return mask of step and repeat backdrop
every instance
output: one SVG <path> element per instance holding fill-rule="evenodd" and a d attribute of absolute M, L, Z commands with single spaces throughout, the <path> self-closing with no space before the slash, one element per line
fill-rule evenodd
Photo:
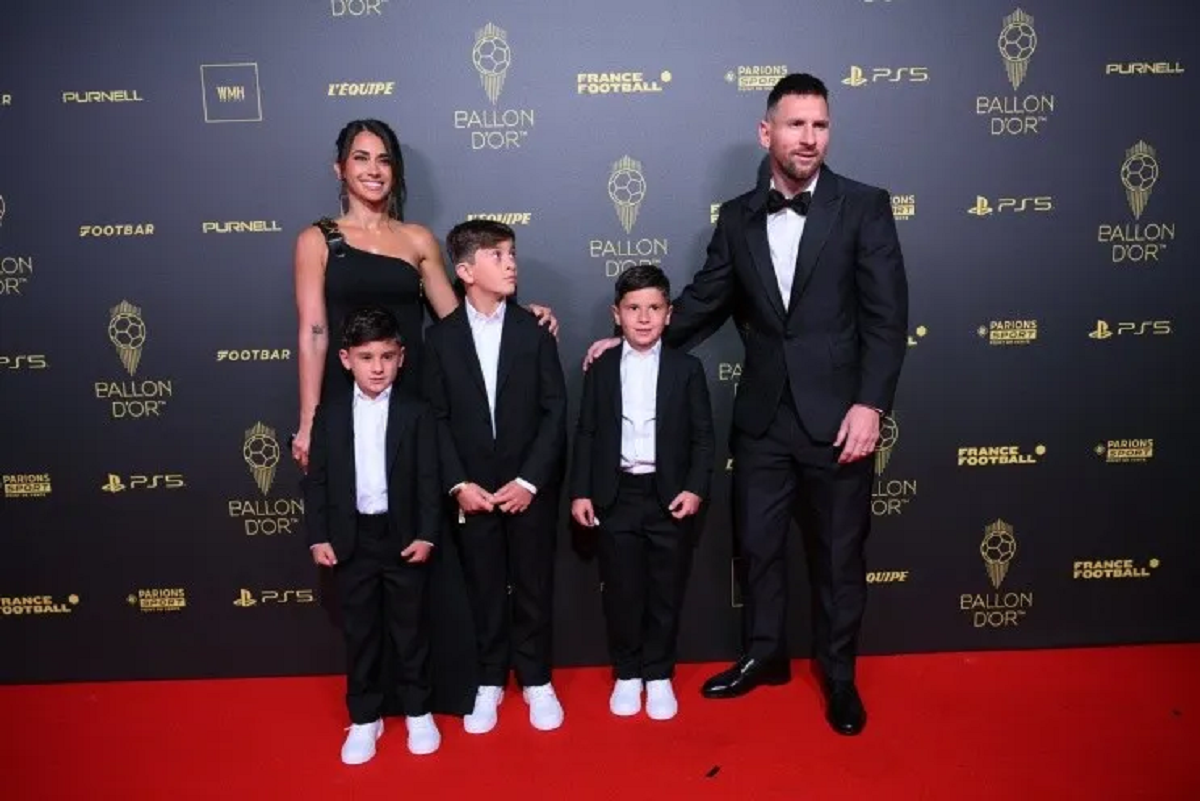
<path fill-rule="evenodd" d="M 831 87 L 831 167 L 890 191 L 911 283 L 911 347 L 875 466 L 866 654 L 1192 640 L 1200 637 L 1195 500 L 1191 494 L 1197 447 L 1197 207 L 1195 10 L 1167 2 L 838 0 L 556 3 L 383 0 L 225 0 L 185 5 L 133 0 L 112 4 L 7 4 L 0 13 L 7 43 L 0 53 L 0 624 L 0 681 L 24 681 L 321 673 L 341 670 L 341 646 L 303 542 L 303 502 L 286 443 L 298 420 L 292 246 L 306 224 L 339 211 L 333 139 L 347 120 L 377 116 L 400 134 L 410 196 L 405 213 L 440 237 L 466 217 L 497 217 L 517 230 L 522 300 L 554 307 L 574 416 L 585 346 L 608 332 L 613 278 L 634 262 L 660 263 L 680 288 L 701 265 L 719 203 L 755 185 L 763 156 L 755 134 L 771 86 L 788 71 L 812 71 Z M 686 601 L 680 647 L 685 660 L 716 660 L 737 654 L 740 604 L 728 511 L 729 453 L 723 445 Z M 597 566 L 573 538 L 563 512 L 556 585 L 556 656 L 562 665 L 606 661 Z M 741 345 L 729 325 L 697 350 L 707 368 L 722 443 L 741 371 Z M 806 655 L 810 604 L 799 537 L 791 557 L 791 649 Z"/>

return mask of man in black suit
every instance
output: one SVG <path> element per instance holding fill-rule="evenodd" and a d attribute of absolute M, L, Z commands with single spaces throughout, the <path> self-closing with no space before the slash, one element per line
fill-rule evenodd
<path fill-rule="evenodd" d="M 477 219 L 457 225 L 447 237 L 447 248 L 465 292 L 464 303 L 426 333 L 423 389 L 435 411 L 439 429 L 440 464 L 444 490 L 456 499 L 459 517 L 460 551 L 475 621 L 481 682 L 472 712 L 464 718 L 464 729 L 476 735 L 493 729 L 511 666 L 530 709 L 530 723 L 539 730 L 555 729 L 563 722 L 563 711 L 551 684 L 551 601 L 558 505 L 566 444 L 566 387 L 553 335 L 511 299 L 516 289 L 515 234 L 508 225 Z"/>
<path fill-rule="evenodd" d="M 890 410 L 906 349 L 907 281 L 888 193 L 843 177 L 824 165 L 830 126 L 826 86 L 810 74 L 792 74 L 781 79 L 771 91 L 759 130 L 760 144 L 768 151 L 769 181 L 721 206 L 704 265 L 676 301 L 665 342 L 687 349 L 702 341 L 732 316 L 745 346 L 745 360 L 734 405 L 732 433 L 734 522 L 744 566 L 744 653 L 735 665 L 704 684 L 705 697 L 736 697 L 763 683 L 785 683 L 790 677 L 785 631 L 786 585 L 785 544 L 794 508 L 805 531 L 814 596 L 814 652 L 823 674 L 829 724 L 840 734 L 858 734 L 867 717 L 855 684 L 857 640 L 867 596 L 863 548 L 870 528 L 871 454 L 877 446 L 881 417 Z"/>
<path fill-rule="evenodd" d="M 380 675 L 384 642 L 395 648 L 397 691 L 406 717 L 409 750 L 415 754 L 432 754 L 440 745 L 440 736 L 430 712 L 430 686 L 427 671 L 429 649 L 426 619 L 427 559 L 440 538 L 442 506 L 437 466 L 436 428 L 431 407 L 393 384 L 404 357 L 397 320 L 385 308 L 369 307 L 349 314 L 343 326 L 340 359 L 355 379 L 352 391 L 333 393 L 315 411 L 308 471 L 303 481 L 307 537 L 314 562 L 333 569 L 342 615 L 347 654 L 347 705 L 352 724 L 341 752 L 345 764 L 361 764 L 375 756 L 375 742 L 382 733 L 385 690 Z"/>
<path fill-rule="evenodd" d="M 626 270 L 617 281 L 613 315 L 622 332 L 623 345 L 601 356 L 585 376 L 571 474 L 572 517 L 582 526 L 599 528 L 598 551 L 615 684 L 610 699 L 610 712 L 621 717 L 638 714 L 644 688 L 647 716 L 658 721 L 673 718 L 679 709 L 671 681 L 675 665 L 675 643 L 690 554 L 693 517 L 708 494 L 715 448 L 707 382 L 701 362 L 693 356 L 662 346 L 661 337 L 671 314 L 669 280 L 659 267 L 645 263 Z"/>

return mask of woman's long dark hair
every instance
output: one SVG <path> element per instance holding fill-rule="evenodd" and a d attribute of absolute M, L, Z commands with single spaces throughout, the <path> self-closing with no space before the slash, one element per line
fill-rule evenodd
<path fill-rule="evenodd" d="M 336 141 L 337 163 L 344 166 L 350 155 L 351 148 L 355 138 L 359 133 L 368 132 L 380 138 L 392 163 L 393 180 L 392 187 L 387 200 L 387 212 L 389 217 L 398 220 L 403 220 L 403 210 L 406 199 L 406 186 L 403 160 L 400 145 L 397 136 L 388 124 L 376 119 L 361 119 L 348 122 L 339 133 Z"/>

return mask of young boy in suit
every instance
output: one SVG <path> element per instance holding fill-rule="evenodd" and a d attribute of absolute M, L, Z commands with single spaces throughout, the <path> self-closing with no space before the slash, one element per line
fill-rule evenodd
<path fill-rule="evenodd" d="M 564 712 L 551 683 L 551 600 L 559 492 L 565 467 L 566 427 L 565 383 L 554 337 L 512 299 L 518 284 L 514 232 L 508 225 L 478 219 L 456 225 L 447 238 L 447 250 L 466 294 L 462 305 L 426 332 L 423 388 L 438 420 L 443 489 L 453 497 L 459 524 L 460 552 L 475 621 L 480 682 L 472 712 L 463 718 L 466 732 L 482 735 L 495 727 L 510 667 L 528 705 L 531 725 L 538 730 L 554 730 L 563 723 Z"/>
<path fill-rule="evenodd" d="M 428 638 L 426 627 L 426 563 L 439 538 L 442 515 L 435 422 L 430 405 L 393 384 L 405 357 L 398 322 L 385 308 L 369 307 L 350 313 L 343 324 L 340 360 L 353 376 L 354 388 L 325 399 L 315 412 L 304 492 L 308 542 L 314 563 L 333 569 L 342 614 L 347 656 L 347 704 L 352 726 L 340 752 L 344 764 L 363 764 L 375 756 L 376 741 L 383 732 L 382 707 L 385 693 L 379 678 L 385 626 L 396 653 L 398 689 L 406 717 L 408 750 L 414 754 L 431 754 L 440 746 L 440 734 L 429 711 Z"/>
<path fill-rule="evenodd" d="M 571 472 L 572 518 L 582 526 L 598 528 L 598 555 L 603 586 L 603 601 L 615 681 L 609 704 L 613 715 L 630 716 L 640 712 L 645 689 L 647 716 L 662 721 L 675 717 L 679 707 L 672 686 L 679 615 L 689 566 L 693 518 L 708 492 L 714 456 L 714 432 L 706 376 L 698 358 L 663 346 L 661 339 L 671 313 L 669 280 L 659 267 L 648 264 L 631 267 L 618 278 L 612 312 L 622 334 L 622 347 L 608 350 L 586 371 Z"/>

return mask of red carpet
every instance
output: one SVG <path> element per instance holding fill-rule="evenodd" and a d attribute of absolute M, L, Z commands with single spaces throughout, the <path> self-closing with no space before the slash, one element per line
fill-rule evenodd
<path fill-rule="evenodd" d="M 947 654 L 863 659 L 859 683 L 871 716 L 866 732 L 854 739 L 829 732 L 807 662 L 797 662 L 794 682 L 732 701 L 704 701 L 696 691 L 713 666 L 684 665 L 677 680 L 681 716 L 670 722 L 614 718 L 607 712 L 608 672 L 597 669 L 558 671 L 555 680 L 568 715 L 563 729 L 546 735 L 530 729 L 523 701 L 509 691 L 496 731 L 481 738 L 464 734 L 458 719 L 440 719 L 443 749 L 433 757 L 413 758 L 405 749 L 403 720 L 391 718 L 374 762 L 355 768 L 341 766 L 338 755 L 345 725 L 340 678 L 121 683 L 0 687 L 0 796 L 9 801 L 80 801 L 158 799 L 503 799 L 872 799 L 1200 799 L 1200 644 L 1003 653 Z"/>

